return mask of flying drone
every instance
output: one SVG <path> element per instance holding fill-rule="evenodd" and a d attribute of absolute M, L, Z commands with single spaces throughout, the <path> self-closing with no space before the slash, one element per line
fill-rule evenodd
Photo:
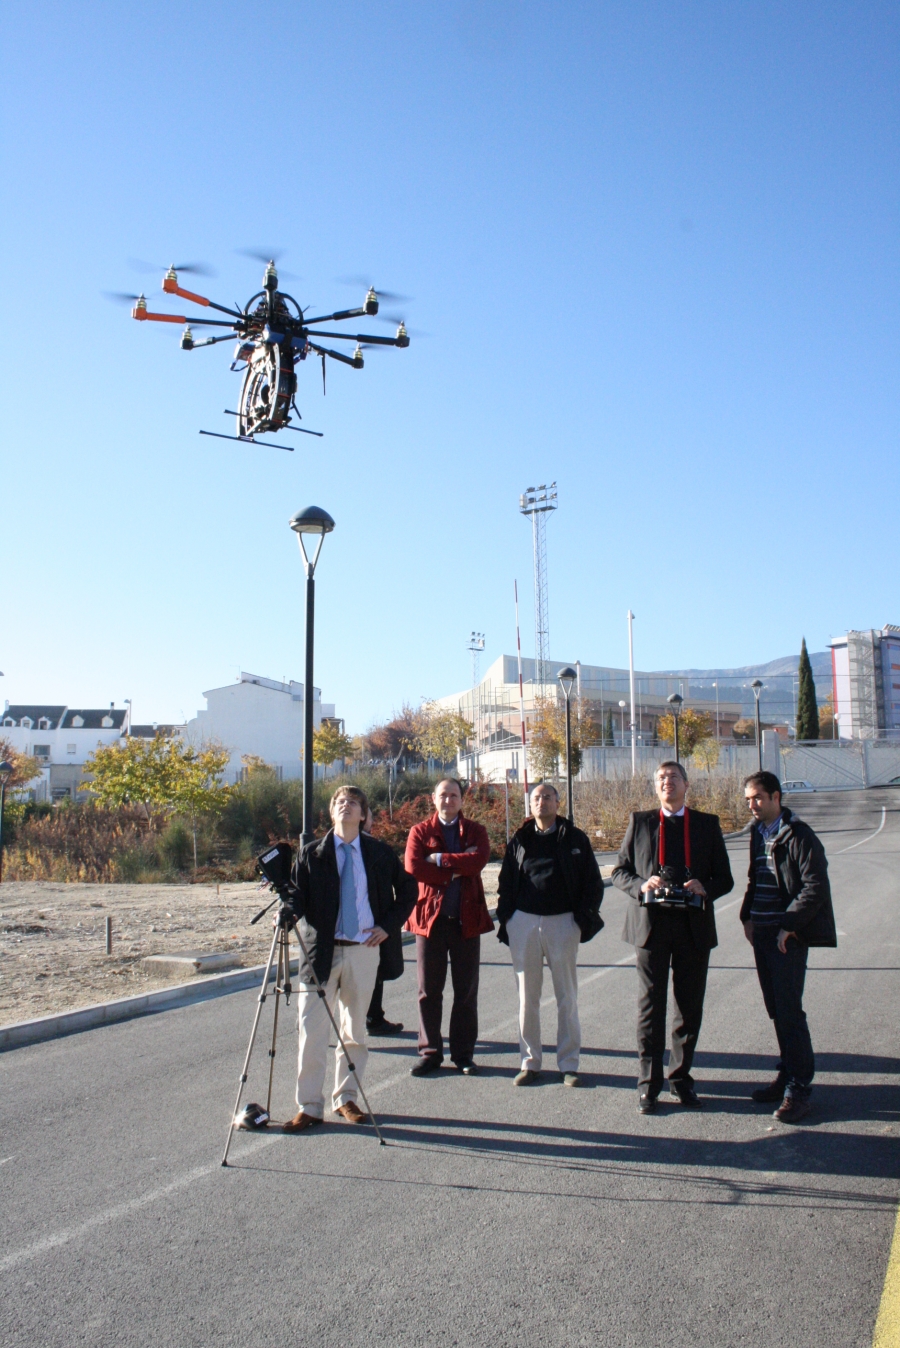
<path fill-rule="evenodd" d="M 394 336 L 316 330 L 313 325 L 378 315 L 380 295 L 370 286 L 361 307 L 308 318 L 295 299 L 280 289 L 274 258 L 266 264 L 262 290 L 251 297 L 242 310 L 229 308 L 180 286 L 178 272 L 200 269 L 187 266 L 168 268 L 162 282 L 163 291 L 229 316 L 220 320 L 151 312 L 143 294 L 134 297 L 133 320 L 185 324 L 179 346 L 186 351 L 238 338 L 230 370 L 244 374 L 237 412 L 225 412 L 236 417 L 236 436 L 201 430 L 200 434 L 288 449 L 294 447 L 256 440 L 257 435 L 287 430 L 322 436 L 318 433 L 292 424 L 291 411 L 301 420 L 295 400 L 297 381 L 295 366 L 313 353 L 321 357 L 324 392 L 326 357 L 361 370 L 364 365 L 363 349 L 368 346 L 408 347 L 410 341 L 404 322 L 400 320 Z M 314 338 L 357 342 L 352 356 L 319 344 Z M 231 332 L 195 341 L 192 327 L 228 327 Z"/>

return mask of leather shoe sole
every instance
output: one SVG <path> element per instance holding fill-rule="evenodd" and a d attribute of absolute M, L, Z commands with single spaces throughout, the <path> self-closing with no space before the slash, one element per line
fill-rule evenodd
<path fill-rule="evenodd" d="M 334 1112 L 341 1117 L 347 1122 L 355 1125 L 366 1124 L 368 1121 L 368 1115 L 363 1112 L 354 1101 L 347 1101 L 346 1103 L 336 1108 Z"/>
<path fill-rule="evenodd" d="M 323 1119 L 306 1113 L 301 1111 L 290 1120 L 286 1122 L 282 1125 L 282 1132 L 290 1134 L 303 1131 L 323 1123 Z"/>

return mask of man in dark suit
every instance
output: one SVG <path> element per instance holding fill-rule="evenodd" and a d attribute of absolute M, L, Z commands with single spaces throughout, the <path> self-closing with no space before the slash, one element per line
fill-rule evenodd
<path fill-rule="evenodd" d="M 310 964 L 321 984 L 360 1079 L 367 1060 L 365 1020 L 379 965 L 379 946 L 402 927 L 414 905 L 418 888 L 389 846 L 359 831 L 368 810 L 368 799 L 358 787 L 342 786 L 334 793 L 329 808 L 334 827 L 321 839 L 302 846 L 292 871 L 292 904 L 309 958 L 301 965 L 298 992 L 299 1013 L 298 1114 L 283 1127 L 285 1132 L 301 1132 L 323 1121 L 324 1090 L 330 1022 L 314 983 Z M 336 1050 L 336 1069 L 332 1105 L 334 1112 L 353 1124 L 367 1121 L 356 1101 L 357 1085 L 340 1042 Z"/>
<path fill-rule="evenodd" d="M 686 807 L 687 775 L 679 762 L 669 761 L 659 764 L 654 779 L 660 809 L 632 813 L 612 877 L 614 885 L 629 895 L 623 939 L 636 948 L 639 989 L 638 1008 L 639 1112 L 654 1113 L 663 1083 L 668 981 L 671 967 L 676 1014 L 672 1029 L 668 1082 L 673 1100 L 696 1110 L 701 1104 L 690 1073 L 701 1022 L 710 952 L 718 944 L 713 903 L 733 888 L 733 879 L 718 817 Z M 686 902 L 660 900 L 669 885 L 688 894 Z"/>

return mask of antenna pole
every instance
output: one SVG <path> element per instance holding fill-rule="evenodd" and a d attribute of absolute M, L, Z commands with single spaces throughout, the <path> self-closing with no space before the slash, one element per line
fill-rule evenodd
<path fill-rule="evenodd" d="M 515 611 L 518 671 L 521 735 L 523 763 L 524 803 L 524 816 L 528 817 L 528 800 L 529 796 L 527 755 L 525 706 L 524 699 L 522 661 L 518 605 L 517 583 L 514 579 Z"/>

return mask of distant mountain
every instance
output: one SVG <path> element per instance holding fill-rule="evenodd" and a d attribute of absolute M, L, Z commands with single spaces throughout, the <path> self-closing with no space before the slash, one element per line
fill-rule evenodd
<path fill-rule="evenodd" d="M 693 680 L 738 679 L 758 677 L 792 676 L 796 674 L 799 666 L 799 652 L 795 655 L 782 657 L 765 663 L 732 668 L 667 670 L 661 672 L 674 677 L 689 678 Z M 815 681 L 826 678 L 830 684 L 832 667 L 830 651 L 809 653 Z"/>

